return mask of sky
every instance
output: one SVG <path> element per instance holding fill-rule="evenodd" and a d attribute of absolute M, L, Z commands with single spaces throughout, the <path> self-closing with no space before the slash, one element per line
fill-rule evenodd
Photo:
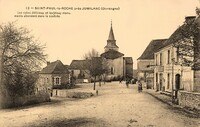
<path fill-rule="evenodd" d="M 183 23 L 186 16 L 191 16 L 195 15 L 195 10 L 200 4 L 199 0 L 58 0 L 0 0 L 0 23 L 3 24 L 10 22 L 17 21 L 17 26 L 22 26 L 28 28 L 31 32 L 41 43 L 46 45 L 45 52 L 48 56 L 47 60 L 51 62 L 56 60 L 60 60 L 65 64 L 70 64 L 72 60 L 78 60 L 83 58 L 83 55 L 93 48 L 102 53 L 104 52 L 104 47 L 107 43 L 109 33 L 112 19 L 112 24 L 116 43 L 119 47 L 119 51 L 127 57 L 132 57 L 134 63 L 133 67 L 137 69 L 137 60 L 148 45 L 151 40 L 156 39 L 163 39 L 167 38 Z M 15 15 L 24 15 L 24 12 L 37 12 L 43 13 L 48 12 L 48 14 L 51 12 L 62 13 L 64 12 L 68 14 L 63 14 L 58 17 L 15 17 Z M 101 10 L 83 10 L 84 7 L 90 7 L 99 9 Z M 118 10 L 102 10 L 100 8 L 116 8 Z M 47 7 L 55 7 L 56 10 L 47 9 Z M 81 8 L 81 10 L 75 10 L 77 8 Z M 41 7 L 45 7 L 45 9 L 41 9 Z M 65 10 L 60 8 L 65 7 Z M 73 10 L 68 10 L 72 8 Z"/>

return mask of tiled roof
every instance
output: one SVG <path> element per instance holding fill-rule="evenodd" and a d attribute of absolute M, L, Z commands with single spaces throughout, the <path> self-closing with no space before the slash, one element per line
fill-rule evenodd
<path fill-rule="evenodd" d="M 124 57 L 124 58 L 126 62 L 126 64 L 133 64 L 133 62 L 132 57 Z"/>
<path fill-rule="evenodd" d="M 157 40 L 152 40 L 147 47 L 143 53 L 138 59 L 138 60 L 145 59 L 154 59 L 154 53 L 160 49 L 160 48 L 164 46 L 165 42 L 167 39 L 155 39 Z"/>
<path fill-rule="evenodd" d="M 124 54 L 114 50 L 109 50 L 109 51 L 102 53 L 101 56 L 102 57 L 109 59 L 114 59 L 124 56 Z"/>
<path fill-rule="evenodd" d="M 59 60 L 49 63 L 45 68 L 44 67 L 40 73 L 41 74 L 58 74 L 69 73 L 68 70 L 68 69 L 67 65 L 63 65 L 63 63 Z"/>
<path fill-rule="evenodd" d="M 69 68 L 70 69 L 74 69 L 83 70 L 87 69 L 87 66 L 90 60 L 73 60 L 70 65 Z"/>

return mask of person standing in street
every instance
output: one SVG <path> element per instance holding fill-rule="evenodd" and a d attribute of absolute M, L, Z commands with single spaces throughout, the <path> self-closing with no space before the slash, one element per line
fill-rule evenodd
<path fill-rule="evenodd" d="M 129 81 L 127 77 L 126 81 L 126 85 L 128 89 L 129 87 Z"/>
<path fill-rule="evenodd" d="M 137 83 L 138 87 L 138 91 L 139 93 L 142 92 L 142 84 L 140 80 L 138 80 Z"/>

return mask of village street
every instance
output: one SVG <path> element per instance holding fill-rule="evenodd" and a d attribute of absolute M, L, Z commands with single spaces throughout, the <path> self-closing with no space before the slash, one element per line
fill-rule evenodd
<path fill-rule="evenodd" d="M 23 107 L 23 108 L 12 109 L 0 110 L 0 127 L 19 127 L 23 126 L 32 127 L 36 126 L 41 127 L 49 126 L 52 127 L 83 127 L 105 127 L 103 126 L 110 127 L 200 127 L 200 119 L 196 118 L 190 118 L 179 112 L 174 110 L 170 106 L 163 103 L 157 100 L 153 97 L 146 93 L 145 90 L 141 93 L 138 93 L 136 85 L 131 85 L 127 89 L 124 83 L 120 84 L 117 82 L 113 82 L 111 83 L 107 83 L 101 87 L 97 86 L 99 94 L 89 98 L 83 99 L 76 99 L 62 98 L 54 97 L 52 101 L 44 104 Z M 92 91 L 93 85 L 91 84 L 83 84 L 80 89 L 88 90 Z"/>

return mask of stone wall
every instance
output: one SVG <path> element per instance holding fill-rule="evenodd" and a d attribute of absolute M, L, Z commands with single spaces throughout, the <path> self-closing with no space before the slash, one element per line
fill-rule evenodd
<path fill-rule="evenodd" d="M 198 109 L 200 110 L 200 93 L 191 92 L 181 91 L 179 93 L 179 105 L 185 107 L 193 108 Z"/>
<path fill-rule="evenodd" d="M 196 71 L 198 70 L 194 71 L 194 91 L 196 92 L 200 92 L 200 70 Z"/>
<path fill-rule="evenodd" d="M 110 70 L 112 66 L 114 68 L 114 72 L 113 76 L 120 76 L 118 75 L 122 76 L 123 74 L 124 69 L 123 65 L 124 67 L 123 62 L 123 57 L 119 57 L 121 58 L 117 58 L 113 60 L 114 59 L 107 59 L 107 62 Z"/>

